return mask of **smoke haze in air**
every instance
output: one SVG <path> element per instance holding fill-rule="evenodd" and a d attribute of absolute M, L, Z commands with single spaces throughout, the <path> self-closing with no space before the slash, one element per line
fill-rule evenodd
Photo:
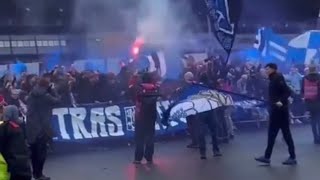
<path fill-rule="evenodd" d="M 178 40 L 182 35 L 187 33 L 186 25 L 188 20 L 192 19 L 191 10 L 189 4 L 182 2 L 179 3 L 168 0 L 141 0 L 138 7 L 139 13 L 137 19 L 137 30 L 138 36 L 144 39 L 147 43 L 154 44 L 158 44 L 162 45 L 172 41 Z"/>
<path fill-rule="evenodd" d="M 191 34 L 186 25 L 192 21 L 193 27 L 197 26 L 197 24 L 191 10 L 191 6 L 187 0 L 174 1 L 170 0 L 138 0 L 130 2 L 130 0 L 113 1 L 109 0 L 90 1 L 86 0 L 76 0 L 74 7 L 74 17 L 73 22 L 75 26 L 82 26 L 88 32 L 93 32 L 97 30 L 104 29 L 127 32 L 138 37 L 144 38 L 147 43 L 154 44 L 162 44 L 179 39 L 182 35 Z"/>

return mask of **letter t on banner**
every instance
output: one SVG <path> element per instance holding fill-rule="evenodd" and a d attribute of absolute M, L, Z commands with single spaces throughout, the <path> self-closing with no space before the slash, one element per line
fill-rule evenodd
<path fill-rule="evenodd" d="M 204 0 L 206 4 L 208 11 L 208 22 L 209 30 L 211 30 L 212 31 L 208 33 L 213 33 L 220 44 L 227 53 L 226 65 L 228 62 L 228 60 L 231 53 L 235 38 L 236 34 L 236 31 L 242 8 L 242 0 Z"/>

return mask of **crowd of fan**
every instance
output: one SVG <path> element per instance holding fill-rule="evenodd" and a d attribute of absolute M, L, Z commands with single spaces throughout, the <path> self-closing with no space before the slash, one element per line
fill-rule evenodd
<path fill-rule="evenodd" d="M 129 66 L 123 66 L 119 74 L 109 73 L 102 73 L 91 71 L 77 72 L 72 66 L 68 71 L 63 67 L 57 67 L 49 73 L 46 73 L 41 76 L 49 78 L 52 86 L 60 96 L 62 101 L 59 105 L 67 107 L 74 106 L 81 104 L 100 103 L 109 103 L 111 104 L 126 101 L 130 99 L 129 87 L 138 81 L 139 74 Z M 207 73 L 212 87 L 219 89 L 252 97 L 258 99 L 265 99 L 267 95 L 267 86 L 268 82 L 262 66 L 247 62 L 235 62 L 226 64 L 224 60 L 218 56 L 201 61 L 196 61 L 191 55 L 185 59 L 185 67 L 182 73 L 180 80 L 162 80 L 155 74 L 154 79 L 161 84 L 161 91 L 164 98 L 169 98 L 173 91 L 180 86 L 183 81 L 183 75 L 187 72 L 192 72 L 195 78 L 195 82 L 199 78 L 201 73 Z M 15 105 L 24 109 L 25 98 L 36 84 L 39 76 L 32 74 L 28 74 L 24 73 L 18 78 L 11 74 L 5 74 L 0 80 L 0 93 L 5 99 L 8 104 Z M 291 73 L 287 74 L 287 79 L 290 80 L 292 86 L 299 94 L 299 77 L 302 78 L 296 68 L 292 68 Z"/>

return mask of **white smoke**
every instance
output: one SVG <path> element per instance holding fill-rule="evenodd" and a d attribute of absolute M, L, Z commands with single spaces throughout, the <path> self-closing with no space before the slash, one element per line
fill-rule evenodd
<path fill-rule="evenodd" d="M 92 1 L 84 0 L 77 0 L 74 9 L 74 17 L 73 22 L 75 26 L 81 26 L 88 32 L 94 32 L 98 29 L 107 29 L 107 31 L 111 32 L 116 28 L 118 33 L 124 33 L 140 39 L 143 39 L 145 43 L 160 46 L 167 46 L 182 39 L 187 35 L 192 34 L 186 26 L 188 23 L 195 27 L 199 25 L 195 19 L 195 17 L 192 12 L 190 2 L 189 0 L 180 0 L 176 1 L 170 0 L 135 0 L 133 4 L 128 4 L 128 1 L 121 1 L 123 0 L 116 1 L 96 0 Z"/>
<path fill-rule="evenodd" d="M 138 38 L 142 38 L 148 44 L 161 45 L 165 45 L 172 42 L 176 42 L 186 34 L 188 34 L 188 30 L 185 28 L 188 21 L 193 20 L 190 5 L 184 1 L 180 1 L 180 3 L 173 2 L 172 0 L 141 0 L 138 8 L 139 12 L 137 19 L 137 34 Z"/>

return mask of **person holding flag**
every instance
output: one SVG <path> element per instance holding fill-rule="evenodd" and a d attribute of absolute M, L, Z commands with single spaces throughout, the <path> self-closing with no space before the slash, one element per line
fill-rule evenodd
<path fill-rule="evenodd" d="M 222 156 L 222 155 L 218 146 L 217 133 L 216 128 L 217 130 L 217 124 L 215 121 L 214 114 L 215 110 L 209 110 L 211 111 L 207 111 L 197 114 L 197 120 L 199 121 L 198 132 L 197 134 L 199 138 L 199 140 L 200 158 L 204 160 L 207 159 L 206 152 L 206 142 L 205 140 L 206 136 L 207 128 L 209 129 L 212 140 L 212 146 L 213 154 L 215 157 Z M 209 81 L 208 77 L 206 73 L 204 73 L 200 75 L 200 84 L 204 86 L 208 86 L 209 88 Z"/>

